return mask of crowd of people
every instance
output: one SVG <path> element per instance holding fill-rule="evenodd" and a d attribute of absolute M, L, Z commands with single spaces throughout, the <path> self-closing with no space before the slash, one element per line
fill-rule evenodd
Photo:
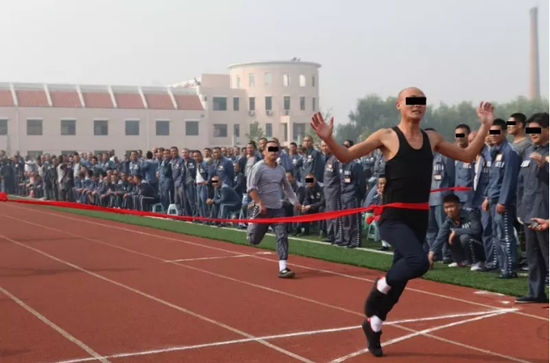
<path fill-rule="evenodd" d="M 425 249 L 432 261 L 441 261 L 451 267 L 468 267 L 473 271 L 498 273 L 498 279 L 513 279 L 522 268 L 529 272 L 529 293 L 517 302 L 532 302 L 547 301 L 545 287 L 548 283 L 548 148 L 549 128 L 548 113 L 539 113 L 528 118 L 520 113 L 513 113 L 508 120 L 495 119 L 482 151 L 472 163 L 458 162 L 435 152 L 433 162 L 432 189 L 468 186 L 469 190 L 432 192 L 430 196 L 430 219 Z M 99 155 L 85 153 L 70 155 L 42 155 L 35 160 L 17 154 L 10 158 L 0 150 L 0 168 L 1 188 L 8 193 L 48 200 L 67 201 L 109 207 L 149 211 L 158 208 L 165 213 L 171 207 L 181 216 L 213 218 L 205 223 L 224 227 L 228 225 L 214 219 L 248 218 L 254 205 L 248 190 L 254 165 L 263 159 L 268 139 L 262 138 L 256 141 L 252 140 L 244 147 L 218 147 L 195 150 L 158 147 L 146 152 L 136 150 L 118 160 L 113 151 Z M 315 146 L 312 137 L 306 136 L 300 146 L 293 142 L 279 151 L 277 162 L 286 171 L 286 177 L 298 200 L 299 210 L 282 193 L 281 198 L 286 216 L 356 208 L 384 203 L 385 160 L 378 151 L 360 159 L 344 163 L 338 161 L 324 141 Z M 325 241 L 341 247 L 354 248 L 360 246 L 365 220 L 360 213 L 334 219 L 308 223 L 286 223 L 287 232 L 296 235 L 309 235 L 315 229 Z M 455 144 L 465 149 L 476 135 L 466 124 L 456 125 Z M 383 240 L 380 250 L 387 250 L 391 247 Z M 348 139 L 344 144 L 348 148 L 354 144 Z M 276 138 L 268 141 L 280 144 Z M 238 228 L 247 228 L 241 222 Z"/>

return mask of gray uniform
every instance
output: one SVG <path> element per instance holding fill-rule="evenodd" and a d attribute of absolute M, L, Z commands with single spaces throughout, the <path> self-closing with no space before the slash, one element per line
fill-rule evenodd
<path fill-rule="evenodd" d="M 323 189 L 327 212 L 334 211 L 338 211 L 342 209 L 341 200 L 341 183 L 339 171 L 340 167 L 340 163 L 335 156 L 331 156 L 325 165 L 324 180 L 324 185 Z M 327 242 L 336 243 L 342 243 L 342 222 L 341 218 L 327 220 Z"/>
<path fill-rule="evenodd" d="M 429 203 L 430 207 L 429 214 L 429 224 L 426 238 L 428 247 L 434 252 L 435 260 L 440 259 L 442 254 L 444 259 L 451 259 L 450 251 L 448 248 L 448 244 L 444 244 L 440 250 L 433 250 L 435 244 L 435 240 L 439 230 L 445 221 L 446 216 L 443 209 L 443 200 L 445 196 L 454 193 L 451 191 L 444 191 L 430 193 Z M 433 159 L 433 169 L 431 189 L 445 188 L 454 186 L 455 176 L 455 170 L 454 161 L 436 152 Z"/>
<path fill-rule="evenodd" d="M 544 157 L 548 155 L 549 151 L 548 144 L 541 146 L 531 145 L 526 150 L 520 169 L 518 180 L 517 199 L 518 203 L 517 207 L 518 217 L 525 225 L 531 223 L 531 218 L 547 218 L 549 214 L 549 188 L 548 184 L 543 182 L 539 177 L 541 169 L 536 161 L 529 158 L 529 155 L 533 152 L 539 153 Z M 549 230 L 537 231 L 525 227 L 527 265 L 528 263 L 528 296 L 542 300 L 546 299 L 545 288 L 545 278 L 548 270 L 549 252 Z"/>
<path fill-rule="evenodd" d="M 282 166 L 270 167 L 262 160 L 254 165 L 249 174 L 247 180 L 247 191 L 249 194 L 252 190 L 256 190 L 266 209 L 266 215 L 260 215 L 256 218 L 277 218 L 285 216 L 285 211 L 282 204 L 281 193 L 285 194 L 293 205 L 297 204 L 297 198 L 286 176 L 285 170 Z M 286 261 L 288 257 L 288 240 L 287 231 L 284 223 L 256 223 L 250 222 L 247 228 L 247 238 L 248 242 L 254 245 L 258 245 L 262 240 L 271 225 L 275 233 L 277 240 L 276 244 L 278 255 L 280 261 Z"/>

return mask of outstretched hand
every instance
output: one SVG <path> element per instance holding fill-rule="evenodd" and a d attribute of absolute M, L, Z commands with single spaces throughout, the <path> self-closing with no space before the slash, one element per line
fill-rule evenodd
<path fill-rule="evenodd" d="M 491 103 L 487 102 L 481 102 L 477 109 L 477 113 L 478 117 L 482 124 L 489 126 L 493 125 L 494 118 L 493 113 L 494 107 Z"/>
<path fill-rule="evenodd" d="M 333 129 L 334 117 L 331 117 L 327 125 L 324 119 L 320 112 L 318 112 L 312 116 L 310 124 L 312 128 L 321 139 L 325 142 L 332 137 Z"/>

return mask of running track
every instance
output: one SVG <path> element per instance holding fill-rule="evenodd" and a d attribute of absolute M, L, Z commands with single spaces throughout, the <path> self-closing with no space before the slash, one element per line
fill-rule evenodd
<path fill-rule="evenodd" d="M 294 280 L 277 279 L 277 255 L 254 248 L 80 216 L 36 207 L 0 203 L 0 359 L 1 363 L 118 362 L 363 362 L 377 360 L 364 350 L 366 344 L 360 327 L 364 297 L 379 272 L 291 255 L 288 265 L 298 274 Z M 409 286 L 384 328 L 385 362 L 548 362 L 548 305 L 513 306 L 514 298 L 416 279 Z"/>

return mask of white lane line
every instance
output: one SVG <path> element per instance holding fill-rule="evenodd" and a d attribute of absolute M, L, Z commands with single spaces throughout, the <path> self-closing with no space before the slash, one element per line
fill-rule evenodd
<path fill-rule="evenodd" d="M 84 343 L 63 329 L 40 313 L 31 307 L 11 293 L 4 288 L 0 286 L 0 292 L 1 292 L 23 308 L 54 330 L 60 334 L 66 339 L 80 347 L 94 358 L 86 358 L 92 360 L 97 360 L 103 363 L 110 363 L 108 359 L 102 356 Z"/>
<path fill-rule="evenodd" d="M 70 217 L 66 214 L 76 215 L 74 213 L 68 212 L 59 212 L 53 213 L 47 212 L 30 207 L 13 206 L 9 203 L 11 208 L 20 209 L 29 212 L 51 215 L 60 218 L 114 229 L 151 237 L 200 247 L 213 250 L 237 254 L 241 254 L 241 252 L 215 247 L 180 239 L 157 234 L 153 234 L 128 228 L 120 227 L 121 222 L 105 220 L 114 224 L 99 223 L 87 219 L 95 218 L 77 215 L 81 218 Z M 499 309 L 499 307 L 455 297 L 427 291 L 408 287 L 405 290 L 449 300 L 461 302 L 467 304 L 488 308 Z M 329 270 L 310 267 L 293 263 L 288 264 L 294 266 L 308 270 L 326 273 L 342 277 L 369 282 L 374 282 L 374 280 Z M 516 311 L 512 313 L 541 320 L 549 321 L 550 319 L 544 317 L 531 314 L 520 311 Z M 267 261 L 273 263 L 279 263 L 271 259 L 265 258 L 258 256 L 253 256 L 253 258 Z M 22 222 L 27 222 L 17 218 L 10 218 Z M 165 231 L 168 233 L 172 233 L 176 234 L 177 232 Z M 153 228 L 149 227 L 141 226 L 141 228 Z M 209 239 L 204 237 L 196 237 L 198 238 Z M 47 227 L 40 225 L 36 225 L 45 228 Z M 222 243 L 225 241 L 217 241 Z M 10 217 L 4 214 L 5 217 Z"/>
<path fill-rule="evenodd" d="M 268 291 L 292 297 L 301 300 L 313 303 L 322 306 L 342 311 L 363 317 L 363 314 L 337 306 L 324 303 L 320 301 L 293 294 L 259 285 L 245 281 L 218 274 L 198 268 L 178 263 L 172 263 L 175 265 L 194 270 L 235 282 L 252 286 Z M 131 253 L 144 256 L 153 259 L 163 261 L 162 259 L 154 256 L 129 249 L 102 241 L 75 234 L 61 230 L 13 218 L 10 218 L 27 224 L 35 225 L 42 228 L 59 232 L 63 234 L 71 235 L 81 239 L 105 245 Z M 463 347 L 471 347 L 460 343 L 455 343 L 454 341 L 428 334 L 423 334 L 426 336 L 441 341 Z M 415 333 L 419 331 L 397 324 L 393 324 L 397 327 L 404 330 Z M 502 309 L 496 308 L 489 306 L 494 311 L 502 311 Z M 481 348 L 472 347 L 471 349 L 478 350 Z M 511 313 L 518 312 L 515 308 Z M 488 354 L 492 354 L 488 350 Z"/>
<path fill-rule="evenodd" d="M 247 339 L 241 339 L 202 344 L 172 347 L 168 348 L 149 350 L 136 352 L 122 353 L 106 356 L 103 358 L 116 359 L 137 356 L 150 355 L 196 349 L 207 348 L 219 346 L 245 343 L 252 342 L 259 340 L 270 340 L 293 337 L 315 335 L 319 334 L 332 333 L 360 329 L 362 326 L 349 326 L 346 327 L 327 329 L 273 335 Z M 391 321 L 384 324 L 386 325 L 392 325 L 404 323 L 429 321 L 472 316 L 478 316 L 482 315 L 495 314 L 495 311 L 480 312 L 446 315 L 422 318 Z M 55 362 L 56 363 L 78 363 L 82 362 L 95 361 L 95 358 L 84 358 L 80 359 L 74 359 Z M 513 311 L 515 309 L 503 309 L 498 313 L 504 313 Z"/>
<path fill-rule="evenodd" d="M 169 263 L 178 262 L 186 262 L 195 261 L 210 260 L 223 259 L 238 258 L 247 257 L 251 257 L 251 255 L 248 255 L 244 254 L 242 255 L 222 256 L 213 256 L 211 257 L 193 258 L 184 259 L 168 260 L 163 261 Z"/>
<path fill-rule="evenodd" d="M 508 312 L 497 312 L 469 319 L 438 326 L 413 333 L 397 338 L 388 341 L 383 343 L 383 347 L 416 337 L 416 336 L 425 335 L 440 330 L 475 321 L 476 321 L 505 314 Z M 460 345 L 466 348 L 478 351 L 482 353 L 489 354 L 513 361 L 524 363 L 531 363 L 528 361 L 494 352 L 460 343 Z M 330 363 L 340 363 L 352 358 L 368 352 L 368 349 L 363 349 L 358 351 L 331 361 Z"/>
<path fill-rule="evenodd" d="M 63 264 L 102 280 L 125 289 L 169 307 L 215 325 L 233 332 L 247 338 L 255 338 L 255 337 L 243 331 L 202 315 L 149 294 L 114 280 L 108 278 L 85 269 L 81 267 L 51 255 L 38 249 L 32 247 L 19 242 L 6 236 L 0 234 L 0 237 L 17 245 L 35 252 Z M 303 362 L 310 363 L 315 363 L 307 359 L 263 340 L 258 340 L 257 342 L 291 357 Z"/>

